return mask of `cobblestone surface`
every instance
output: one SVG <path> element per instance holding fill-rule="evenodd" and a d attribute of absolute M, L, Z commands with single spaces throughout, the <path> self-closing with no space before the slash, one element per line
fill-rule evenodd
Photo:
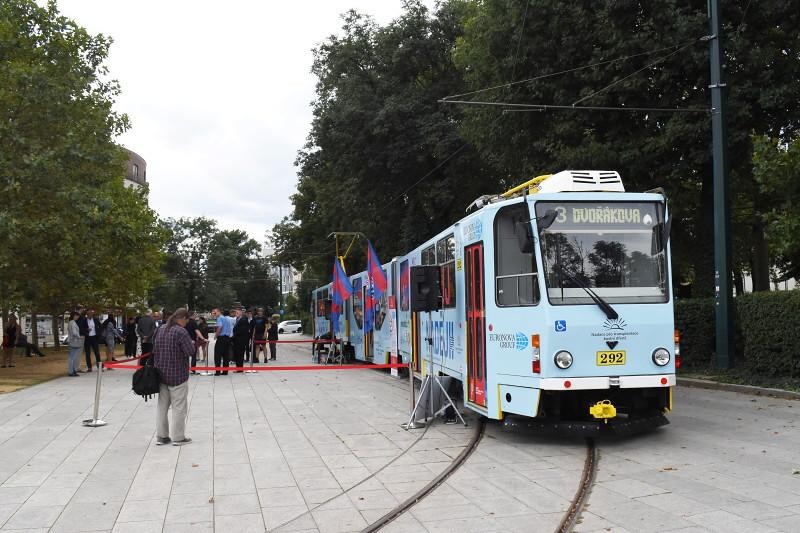
<path fill-rule="evenodd" d="M 155 446 L 155 401 L 145 402 L 130 392 L 131 372 L 120 369 L 104 372 L 100 412 L 109 425 L 93 429 L 83 427 L 80 420 L 91 417 L 95 374 L 57 380 L 0 397 L 0 445 L 4 451 L 0 469 L 0 523 L 2 530 L 85 531 L 210 531 L 243 533 L 249 531 L 358 531 L 431 480 L 465 447 L 473 429 L 439 424 L 409 433 L 400 427 L 408 412 L 408 382 L 374 370 L 297 372 L 268 372 L 191 377 L 187 434 L 194 441 L 186 447 Z M 280 347 L 279 364 L 309 364 L 310 348 Z"/>
<path fill-rule="evenodd" d="M 418 491 L 446 467 L 467 443 L 474 429 L 435 423 L 425 430 L 403 431 L 408 409 L 407 383 L 378 371 L 267 372 L 191 378 L 188 435 L 195 441 L 184 447 L 154 446 L 155 402 L 144 402 L 130 392 L 130 371 L 116 370 L 104 373 L 101 414 L 110 424 L 94 429 L 82 427 L 81 420 L 91 416 L 95 374 L 57 380 L 0 397 L 0 531 L 224 532 L 274 531 L 357 532 Z M 597 480 L 576 532 L 707 531 L 742 532 L 800 531 L 800 457 L 799 402 L 707 390 L 678 388 L 670 425 L 650 433 L 628 438 L 598 440 L 600 462 Z M 490 422 L 478 449 L 447 482 L 382 531 L 394 532 L 552 532 L 577 489 L 585 453 L 583 439 L 539 435 Z M 279 364 L 308 364 L 310 349 L 281 347 Z"/>
<path fill-rule="evenodd" d="M 686 533 L 700 531 L 725 532 L 800 532 L 800 402 L 726 392 L 678 387 L 675 393 L 675 411 L 669 415 L 671 424 L 654 432 L 630 438 L 599 440 L 600 457 L 598 478 L 576 532 L 651 532 L 673 531 Z"/>

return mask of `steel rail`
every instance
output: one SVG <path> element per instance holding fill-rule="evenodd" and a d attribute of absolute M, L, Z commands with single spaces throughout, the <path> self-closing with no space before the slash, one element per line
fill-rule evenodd
<path fill-rule="evenodd" d="M 428 495 L 448 479 L 471 455 L 477 447 L 483 435 L 485 426 L 485 418 L 481 417 L 475 426 L 475 430 L 472 437 L 465 448 L 461 452 L 450 464 L 447 468 L 416 493 L 381 517 L 376 521 L 364 528 L 360 533 L 369 533 L 376 532 L 408 510 Z"/>
<path fill-rule="evenodd" d="M 587 437 L 586 442 L 587 448 L 583 471 L 580 483 L 577 491 L 571 502 L 570 506 L 555 531 L 555 533 L 570 533 L 575 525 L 587 500 L 595 478 L 598 460 L 594 439 Z"/>

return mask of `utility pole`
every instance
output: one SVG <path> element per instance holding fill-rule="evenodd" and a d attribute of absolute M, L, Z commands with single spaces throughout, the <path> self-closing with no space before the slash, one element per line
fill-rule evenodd
<path fill-rule="evenodd" d="M 278 266 L 279 270 L 279 314 L 281 315 L 281 319 L 283 319 L 283 313 L 284 315 L 283 308 L 283 271 L 282 266 L 279 262 Z"/>
<path fill-rule="evenodd" d="M 731 281 L 731 264 L 729 195 L 727 149 L 727 132 L 725 118 L 725 93 L 726 85 L 723 78 L 722 65 L 722 26 L 720 8 L 720 0 L 708 0 L 710 30 L 710 86 L 712 109 L 713 179 L 714 209 L 715 287 L 716 348 L 716 366 L 724 369 L 731 368 L 734 362 L 735 348 L 733 336 L 733 305 Z"/>

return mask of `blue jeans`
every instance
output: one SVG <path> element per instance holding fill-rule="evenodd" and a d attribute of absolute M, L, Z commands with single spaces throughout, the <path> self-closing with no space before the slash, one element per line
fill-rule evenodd
<path fill-rule="evenodd" d="M 77 373 L 77 361 L 79 354 L 83 347 L 79 347 L 75 348 L 71 347 L 69 348 L 68 365 L 68 373 L 73 374 Z"/>

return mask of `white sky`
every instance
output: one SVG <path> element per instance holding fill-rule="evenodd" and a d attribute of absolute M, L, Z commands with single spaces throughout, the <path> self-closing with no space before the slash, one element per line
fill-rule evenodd
<path fill-rule="evenodd" d="M 331 34 L 341 32 L 341 14 L 352 8 L 371 15 L 383 25 L 402 13 L 402 0 L 317 0 L 295 1 L 253 0 L 201 1 L 169 0 L 59 0 L 60 11 L 94 34 L 103 33 L 114 38 L 107 64 L 111 77 L 118 79 L 123 92 L 115 109 L 128 114 L 133 127 L 119 139 L 122 144 L 147 160 L 147 179 L 150 184 L 150 204 L 162 217 L 205 216 L 216 219 L 223 229 L 243 229 L 261 243 L 266 231 L 291 212 L 290 196 L 296 189 L 295 153 L 304 145 L 310 126 L 315 79 L 310 73 L 313 48 Z"/>

